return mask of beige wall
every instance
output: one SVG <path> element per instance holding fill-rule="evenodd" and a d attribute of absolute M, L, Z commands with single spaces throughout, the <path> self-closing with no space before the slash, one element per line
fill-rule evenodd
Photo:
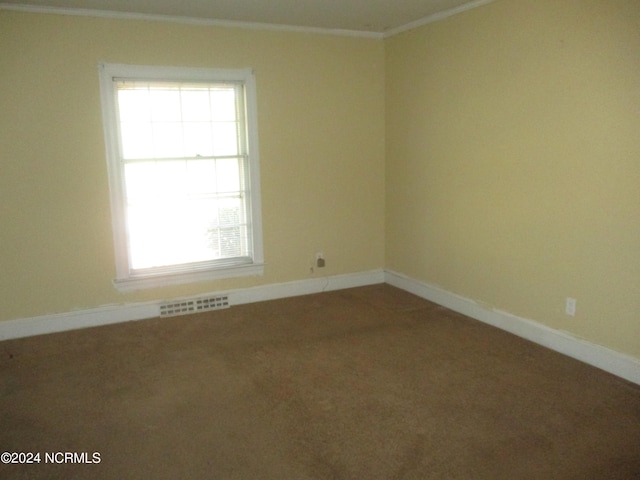
<path fill-rule="evenodd" d="M 324 251 L 327 263 L 323 276 L 382 269 L 384 252 L 384 61 L 382 40 L 188 25 L 172 23 L 105 19 L 0 11 L 0 213 L 0 321 L 113 304 L 174 297 L 234 288 L 307 279 L 316 251 Z M 126 294 L 117 293 L 111 282 L 115 275 L 108 188 L 97 69 L 99 62 L 231 68 L 253 67 L 256 71 L 261 162 L 265 265 L 265 276 L 198 284 Z"/>
<path fill-rule="evenodd" d="M 386 176 L 387 194 L 386 267 L 477 301 L 486 306 L 504 310 L 625 353 L 640 356 L 640 2 L 617 0 L 499 0 L 488 5 L 390 38 L 386 42 Z M 564 314 L 565 297 L 577 298 L 577 316 L 571 317 Z"/>
<path fill-rule="evenodd" d="M 640 351 L 640 3 L 620 0 L 497 0 L 491 4 L 384 40 L 0 11 L 0 305 L 0 320 L 310 278 L 309 268 L 316 250 L 326 252 L 328 276 L 385 267 L 475 300 L 637 357 Z M 252 66 L 257 76 L 266 272 L 264 276 L 122 294 L 110 284 L 115 274 L 97 68 L 98 62 L 242 68 Z M 579 300 L 576 318 L 564 315 L 564 300 L 569 296 Z"/>

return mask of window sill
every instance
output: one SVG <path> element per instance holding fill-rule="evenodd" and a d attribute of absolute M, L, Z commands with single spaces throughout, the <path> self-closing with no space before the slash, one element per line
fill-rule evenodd
<path fill-rule="evenodd" d="M 112 281 L 117 291 L 124 292 L 183 284 L 245 276 L 259 276 L 264 274 L 264 263 L 251 263 L 253 264 L 231 266 L 205 270 L 159 275 L 153 275 L 116 279 Z"/>

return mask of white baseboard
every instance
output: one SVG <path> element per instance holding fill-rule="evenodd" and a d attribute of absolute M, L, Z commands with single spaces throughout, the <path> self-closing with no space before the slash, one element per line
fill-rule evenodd
<path fill-rule="evenodd" d="M 298 296 L 329 291 L 338 290 L 362 286 L 384 283 L 385 272 L 381 269 L 372 271 L 326 277 L 320 277 L 298 281 L 276 284 L 272 284 L 248 288 L 228 292 L 230 303 L 235 305 Z"/>
<path fill-rule="evenodd" d="M 159 306 L 154 303 L 139 303 L 114 306 L 106 306 L 83 310 L 72 311 L 65 313 L 44 315 L 0 322 L 0 341 L 77 329 L 150 318 L 159 315 Z"/>
<path fill-rule="evenodd" d="M 636 384 L 640 384 L 640 359 L 580 339 L 566 332 L 556 330 L 531 320 L 525 319 L 503 311 L 488 309 L 469 299 L 428 284 L 412 279 L 402 274 L 391 271 L 385 271 L 385 282 L 462 314 L 501 329 L 558 352 L 613 374 Z"/>
<path fill-rule="evenodd" d="M 192 297 L 167 300 L 172 301 L 215 295 L 228 295 L 230 305 L 236 305 L 383 283 L 387 283 L 455 311 L 571 357 L 640 385 L 640 359 L 580 339 L 566 332 L 556 330 L 531 320 L 525 319 L 503 311 L 488 309 L 469 299 L 392 271 L 374 270 L 366 272 L 325 277 L 218 292 L 205 293 Z M 167 299 L 152 302 L 107 306 L 0 322 L 0 341 L 77 329 L 145 319 L 159 316 L 159 308 Z"/>
<path fill-rule="evenodd" d="M 141 303 L 105 306 L 89 309 L 12 320 L 0 322 L 0 341 L 77 329 L 152 318 L 160 315 L 160 304 L 168 300 L 164 299 L 156 301 Z M 184 300 L 206 296 L 213 296 L 223 294 L 228 296 L 230 305 L 236 305 L 276 299 L 375 284 L 384 283 L 384 270 L 373 271 L 324 277 L 319 277 L 298 281 L 260 286 L 221 292 L 210 292 L 191 297 L 171 299 L 169 301 Z"/>

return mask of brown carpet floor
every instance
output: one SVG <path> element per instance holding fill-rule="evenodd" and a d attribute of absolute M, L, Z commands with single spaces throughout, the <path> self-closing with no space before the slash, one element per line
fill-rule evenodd
<path fill-rule="evenodd" d="M 571 359 L 465 317 L 385 284 L 241 306 L 204 314 L 129 323 L 0 342 L 0 451 L 41 453 L 41 464 L 0 466 L 0 478 L 97 479 L 510 479 L 640 479 L 640 387 Z M 100 463 L 45 463 L 45 454 L 51 452 L 99 453 Z"/>

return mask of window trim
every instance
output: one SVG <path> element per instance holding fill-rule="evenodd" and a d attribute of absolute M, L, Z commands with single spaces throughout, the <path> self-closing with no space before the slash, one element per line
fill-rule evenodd
<path fill-rule="evenodd" d="M 110 194 L 112 225 L 117 277 L 112 281 L 119 291 L 127 291 L 202 281 L 236 277 L 262 275 L 264 270 L 258 141 L 256 85 L 253 69 L 222 69 L 133 65 L 100 63 L 99 70 L 101 98 Z M 120 166 L 119 139 L 116 106 L 116 78 L 130 78 L 136 80 L 224 82 L 240 82 L 244 85 L 246 118 L 248 165 L 248 215 L 250 222 L 248 235 L 252 242 L 252 257 L 243 257 L 242 261 L 230 262 L 223 260 L 213 262 L 218 264 L 183 264 L 184 268 L 178 265 L 169 272 L 155 272 L 133 273 L 130 268 L 126 226 L 123 170 Z"/>

